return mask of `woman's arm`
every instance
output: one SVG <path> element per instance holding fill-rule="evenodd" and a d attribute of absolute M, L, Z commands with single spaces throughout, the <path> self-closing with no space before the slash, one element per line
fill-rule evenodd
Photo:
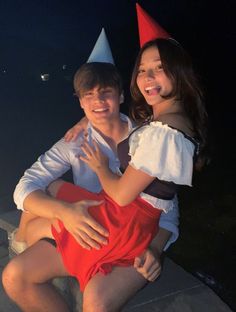
<path fill-rule="evenodd" d="M 150 176 L 147 174 L 130 166 L 128 166 L 123 175 L 119 176 L 113 173 L 109 168 L 108 158 L 102 153 L 98 147 L 95 141 L 94 143 L 94 147 L 92 147 L 85 141 L 82 149 L 86 156 L 80 156 L 81 160 L 88 164 L 91 169 L 94 170 L 98 177 L 105 192 L 116 202 L 121 206 L 127 205 L 135 199 L 155 178 Z"/>

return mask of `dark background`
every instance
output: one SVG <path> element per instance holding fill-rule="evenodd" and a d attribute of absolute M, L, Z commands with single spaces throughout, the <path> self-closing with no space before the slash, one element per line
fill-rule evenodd
<path fill-rule="evenodd" d="M 111 47 L 116 64 L 124 78 L 127 103 L 123 105 L 122 111 L 127 112 L 129 98 L 128 91 L 131 72 L 139 47 L 135 1 L 127 0 L 114 1 L 108 0 L 91 1 L 21 0 L 0 0 L 0 184 L 0 212 L 15 208 L 12 199 L 14 187 L 26 168 L 34 162 L 38 155 L 45 151 L 71 127 L 82 115 L 79 105 L 73 97 L 72 78 L 77 68 L 88 59 L 102 27 L 104 27 Z M 234 206 L 235 200 L 235 131 L 236 126 L 234 93 L 235 89 L 236 50 L 235 45 L 235 9 L 233 0 L 221 2 L 202 0 L 143 0 L 138 3 L 178 41 L 186 48 L 191 55 L 205 91 L 207 108 L 209 115 L 209 163 L 202 173 L 195 175 L 194 190 L 184 191 L 180 194 L 181 212 L 181 237 L 169 252 L 172 257 L 194 273 L 200 268 L 204 276 L 212 277 L 216 283 L 212 286 L 231 306 L 235 307 L 235 278 L 233 266 L 236 262 L 235 247 L 236 217 Z M 40 74 L 50 73 L 49 81 L 41 81 Z"/>

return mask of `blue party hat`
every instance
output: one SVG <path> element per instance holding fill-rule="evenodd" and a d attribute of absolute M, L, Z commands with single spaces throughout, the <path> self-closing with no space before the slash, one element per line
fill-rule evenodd
<path fill-rule="evenodd" d="M 104 28 L 102 28 L 102 30 L 91 53 L 87 61 L 87 63 L 96 62 L 102 62 L 114 64 L 114 61 L 110 47 Z"/>

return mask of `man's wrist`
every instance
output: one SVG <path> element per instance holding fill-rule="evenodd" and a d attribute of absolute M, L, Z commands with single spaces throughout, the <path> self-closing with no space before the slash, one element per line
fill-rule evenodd
<path fill-rule="evenodd" d="M 163 250 L 162 250 L 157 246 L 153 244 L 152 243 L 149 247 L 151 250 L 154 256 L 160 258 L 163 252 Z"/>
<path fill-rule="evenodd" d="M 56 207 L 56 209 L 54 211 L 54 218 L 61 220 L 63 220 L 64 214 L 65 216 L 66 211 L 69 211 L 67 210 L 71 208 L 71 207 L 69 203 L 66 203 L 61 201 L 61 202 L 58 203 L 58 207 Z"/>

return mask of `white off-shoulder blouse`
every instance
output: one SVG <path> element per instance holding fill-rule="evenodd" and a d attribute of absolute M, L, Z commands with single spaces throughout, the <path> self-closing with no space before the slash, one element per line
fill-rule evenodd
<path fill-rule="evenodd" d="M 158 121 L 154 121 L 136 130 L 129 138 L 129 154 L 131 157 L 129 164 L 133 167 L 161 180 L 169 182 L 173 182 L 178 185 L 185 185 L 192 186 L 193 158 L 195 153 L 196 145 L 193 140 L 180 131 Z M 140 196 L 154 206 L 167 212 L 173 208 L 173 200 L 163 200 L 141 192 Z"/>

